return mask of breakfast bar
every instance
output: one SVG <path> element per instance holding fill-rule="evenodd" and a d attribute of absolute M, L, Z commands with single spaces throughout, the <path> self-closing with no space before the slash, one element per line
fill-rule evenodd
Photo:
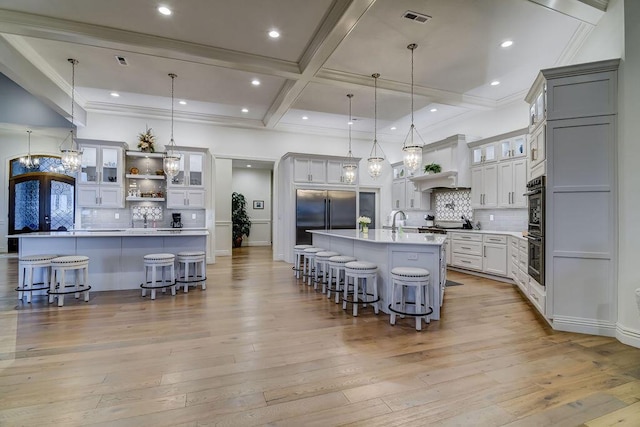
<path fill-rule="evenodd" d="M 363 233 L 358 230 L 306 230 L 312 234 L 314 246 L 355 257 L 359 260 L 372 262 L 377 264 L 379 270 L 378 285 L 378 292 L 381 299 L 380 309 L 389 314 L 388 304 L 391 299 L 391 270 L 396 267 L 417 267 L 427 269 L 430 273 L 430 284 L 429 288 L 430 304 L 433 308 L 432 319 L 439 320 L 446 279 L 446 259 L 444 251 L 444 243 L 447 235 L 426 233 L 424 234 L 396 232 L 389 230 L 372 229 L 367 233 Z"/>
<path fill-rule="evenodd" d="M 169 253 L 176 254 L 182 251 L 206 251 L 207 230 L 199 229 L 190 230 L 186 229 L 128 229 L 124 230 L 98 230 L 55 232 L 41 232 L 24 234 L 16 236 L 20 241 L 19 256 L 40 254 L 73 255 L 84 255 L 89 257 L 89 280 L 93 291 L 102 291 L 138 289 L 143 278 L 143 256 L 152 253 Z"/>

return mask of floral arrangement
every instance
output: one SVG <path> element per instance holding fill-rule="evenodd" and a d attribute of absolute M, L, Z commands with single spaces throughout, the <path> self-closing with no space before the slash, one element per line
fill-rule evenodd
<path fill-rule="evenodd" d="M 367 225 L 371 223 L 371 218 L 370 218 L 366 216 L 362 216 L 358 217 L 357 221 L 359 225 L 363 226 Z"/>
<path fill-rule="evenodd" d="M 155 135 L 153 135 L 151 128 L 146 128 L 146 132 L 138 134 L 138 138 L 139 142 L 137 146 L 141 151 L 154 152 Z"/>

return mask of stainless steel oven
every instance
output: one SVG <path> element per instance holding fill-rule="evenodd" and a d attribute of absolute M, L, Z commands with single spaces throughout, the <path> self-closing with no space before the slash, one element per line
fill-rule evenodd
<path fill-rule="evenodd" d="M 528 274 L 537 282 L 544 287 L 545 284 L 545 268 L 544 264 L 545 240 L 545 175 L 532 180 L 527 183 L 528 209 Z"/>

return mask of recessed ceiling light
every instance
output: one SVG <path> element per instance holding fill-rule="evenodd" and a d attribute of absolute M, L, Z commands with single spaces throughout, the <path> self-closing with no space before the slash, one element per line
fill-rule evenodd
<path fill-rule="evenodd" d="M 247 113 L 249 112 L 248 108 L 242 108 L 242 113 Z"/>
<path fill-rule="evenodd" d="M 397 128 L 394 126 L 389 129 L 393 130 L 396 130 Z"/>
<path fill-rule="evenodd" d="M 505 48 L 509 47 L 513 45 L 513 41 L 511 40 L 505 40 L 499 45 L 503 48 Z"/>
<path fill-rule="evenodd" d="M 162 15 L 169 16 L 172 14 L 172 10 L 165 6 L 161 6 L 159 7 L 158 8 L 158 12 L 162 14 Z"/>
<path fill-rule="evenodd" d="M 276 39 L 275 38 L 280 38 L 280 33 L 276 30 L 275 29 L 268 32 L 269 37 Z"/>
<path fill-rule="evenodd" d="M 188 103 L 186 101 L 182 100 L 178 102 L 180 103 L 178 104 L 185 105 Z"/>
<path fill-rule="evenodd" d="M 247 168 L 251 168 L 253 166 L 251 164 L 247 164 L 246 166 Z"/>
<path fill-rule="evenodd" d="M 255 86 L 258 86 L 262 83 L 257 79 L 253 79 L 251 83 L 251 84 Z"/>
<path fill-rule="evenodd" d="M 495 80 L 490 83 L 492 87 L 493 86 L 496 86 L 500 84 L 500 81 Z"/>
<path fill-rule="evenodd" d="M 109 94 L 113 97 L 120 97 L 120 94 L 116 92 L 112 92 Z"/>
<path fill-rule="evenodd" d="M 302 116 L 302 120 L 308 120 L 308 116 Z"/>
<path fill-rule="evenodd" d="M 437 108 L 432 108 L 431 107 L 430 112 L 437 112 L 438 111 Z"/>
<path fill-rule="evenodd" d="M 348 121 L 347 125 L 348 124 L 349 125 L 353 125 L 353 121 Z"/>

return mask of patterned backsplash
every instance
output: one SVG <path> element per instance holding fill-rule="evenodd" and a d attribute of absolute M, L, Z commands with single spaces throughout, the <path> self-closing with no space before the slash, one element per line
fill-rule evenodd
<path fill-rule="evenodd" d="M 441 221 L 461 221 L 461 216 L 463 215 L 471 220 L 473 213 L 471 206 L 471 190 L 459 190 L 454 191 L 434 192 L 435 198 L 435 219 Z"/>

